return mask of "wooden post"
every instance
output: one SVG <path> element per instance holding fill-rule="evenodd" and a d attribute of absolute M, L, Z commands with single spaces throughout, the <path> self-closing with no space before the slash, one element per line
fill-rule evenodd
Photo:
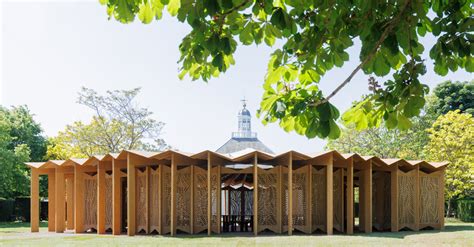
<path fill-rule="evenodd" d="M 146 233 L 150 233 L 150 197 L 149 199 L 150 191 L 150 171 L 151 167 L 149 166 L 147 166 L 145 171 L 146 177 L 145 191 L 145 195 L 146 219 Z M 154 210 L 156 210 L 155 208 Z"/>
<path fill-rule="evenodd" d="M 113 209 L 112 218 L 112 231 L 113 235 L 120 235 L 121 233 L 121 177 L 121 173 L 117 160 L 113 159 L 112 160 L 112 211 Z"/>
<path fill-rule="evenodd" d="M 415 189 L 414 208 L 415 206 L 414 213 L 415 218 L 414 227 L 414 231 L 419 231 L 420 225 L 420 182 L 419 165 L 416 165 L 415 168 L 416 169 L 415 174 Z"/>
<path fill-rule="evenodd" d="M 30 199 L 30 214 L 31 232 L 39 232 L 39 172 L 37 168 L 31 168 L 31 179 L 30 194 L 31 192 Z"/>
<path fill-rule="evenodd" d="M 221 200 L 221 166 L 222 165 L 218 164 L 217 169 L 217 206 L 216 204 L 217 210 L 217 223 L 218 225 L 217 229 L 217 233 L 220 234 L 221 232 L 221 205 L 222 207 Z"/>
<path fill-rule="evenodd" d="M 170 215 L 171 213 L 171 223 L 170 221 L 171 228 L 170 235 L 173 236 L 176 234 L 176 199 L 177 175 L 177 164 L 174 153 L 173 155 L 172 153 L 171 160 L 171 210 Z"/>
<path fill-rule="evenodd" d="M 347 204 L 346 208 L 347 220 L 346 225 L 347 223 L 347 234 L 353 234 L 354 216 L 354 201 L 353 176 L 354 172 L 353 167 L 353 159 L 352 157 L 347 160 Z"/>
<path fill-rule="evenodd" d="M 328 159 L 326 166 L 326 183 L 327 181 L 326 188 L 326 208 L 327 212 L 326 223 L 326 231 L 328 235 L 332 235 L 333 233 L 333 213 L 334 215 L 333 208 L 333 155 L 331 154 Z"/>
<path fill-rule="evenodd" d="M 163 231 L 162 212 L 163 205 L 162 198 L 162 191 L 163 185 L 162 187 L 163 181 L 163 166 L 165 165 L 161 164 L 158 167 L 159 180 L 158 189 L 158 200 L 159 204 L 158 211 L 159 232 L 162 236 L 163 235 Z"/>
<path fill-rule="evenodd" d="M 444 224 L 445 200 L 444 196 L 445 180 L 445 175 L 446 167 L 443 167 L 441 171 L 438 190 L 439 205 L 439 209 L 438 211 L 440 223 L 439 224 L 439 229 L 445 229 Z"/>
<path fill-rule="evenodd" d="M 70 230 L 74 229 L 74 180 L 73 176 L 66 178 L 66 199 L 67 219 L 66 223 L 67 223 L 66 227 L 69 231 Z"/>
<path fill-rule="evenodd" d="M 97 166 L 98 170 L 97 171 L 97 229 L 97 234 L 105 234 L 105 219 L 106 211 L 105 206 L 106 202 L 105 193 L 105 163 L 103 162 L 99 162 Z"/>
<path fill-rule="evenodd" d="M 74 169 L 74 194 L 75 198 L 74 201 L 75 205 L 74 216 L 74 225 L 75 233 L 80 233 L 84 232 L 84 179 L 84 175 L 81 167 L 76 165 Z M 56 191 L 60 190 L 59 189 L 58 184 L 56 184 Z M 60 209 L 56 205 L 56 211 L 58 212 Z M 56 179 L 58 179 L 58 173 L 56 173 Z M 61 199 L 57 195 L 56 200 Z M 56 220 L 59 221 L 57 214 L 56 216 Z"/>
<path fill-rule="evenodd" d="M 391 231 L 396 233 L 399 229 L 398 210 L 398 173 L 399 173 L 397 164 L 393 164 L 395 165 L 392 165 L 391 176 Z"/>
<path fill-rule="evenodd" d="M 367 163 L 367 167 L 363 169 L 363 181 L 364 199 L 363 197 L 364 203 L 364 230 L 367 234 L 368 233 L 372 232 L 372 162 L 370 159 Z"/>
<path fill-rule="evenodd" d="M 56 218 L 55 216 L 56 222 L 55 229 L 57 233 L 61 233 L 64 232 L 65 224 L 65 188 L 64 173 L 59 169 L 61 168 L 56 168 L 56 176 L 55 174 L 56 182 Z"/>
<path fill-rule="evenodd" d="M 194 234 L 194 186 L 194 165 L 191 165 L 191 169 L 190 174 L 191 172 L 190 182 L 191 180 L 190 187 L 190 194 L 191 192 L 190 201 L 190 219 L 191 217 L 190 224 L 190 233 L 193 234 Z"/>
<path fill-rule="evenodd" d="M 211 171 L 212 167 L 211 162 L 211 156 L 209 152 L 208 151 L 207 158 L 207 191 L 208 189 L 207 198 L 207 220 L 208 226 L 207 233 L 208 231 L 208 236 L 210 236 L 212 231 L 212 226 L 211 219 L 212 207 L 211 192 L 212 194 L 211 185 Z"/>
<path fill-rule="evenodd" d="M 48 173 L 48 231 L 51 232 L 55 232 L 55 202 L 56 204 L 55 195 L 55 171 L 56 170 L 52 169 Z"/>
<path fill-rule="evenodd" d="M 132 154 L 128 153 L 127 156 L 127 173 L 128 177 L 127 182 L 128 189 L 127 192 L 127 226 L 128 224 L 127 232 L 128 236 L 134 236 L 136 229 L 136 193 L 135 195 L 136 187 L 136 169 L 134 160 Z"/>
<path fill-rule="evenodd" d="M 254 186 L 253 197 L 253 210 L 254 216 L 253 221 L 254 219 L 253 227 L 254 235 L 257 236 L 258 232 L 258 157 L 256 152 L 254 156 L 253 169 L 254 176 L 253 179 Z M 229 214 L 230 216 L 230 211 Z"/>
<path fill-rule="evenodd" d="M 277 164 L 278 173 L 277 178 L 277 210 L 276 208 L 277 213 L 276 220 L 277 218 L 278 233 L 282 233 L 282 227 L 283 229 L 282 220 L 282 206 L 283 208 L 282 201 L 282 166 L 281 164 Z"/>
<path fill-rule="evenodd" d="M 293 171 L 292 165 L 293 157 L 292 159 L 292 154 L 291 151 L 289 155 L 288 170 L 288 235 L 292 235 L 293 225 L 293 212 L 292 208 L 293 202 L 293 184 L 292 177 L 293 179 L 293 174 L 292 169 Z"/>
<path fill-rule="evenodd" d="M 308 174 L 307 185 L 306 183 L 308 196 L 307 205 L 307 215 L 305 216 L 307 220 L 306 219 L 307 229 L 307 233 L 311 234 L 313 230 L 312 227 L 312 182 L 312 164 L 307 164 L 308 171 L 307 169 Z"/>

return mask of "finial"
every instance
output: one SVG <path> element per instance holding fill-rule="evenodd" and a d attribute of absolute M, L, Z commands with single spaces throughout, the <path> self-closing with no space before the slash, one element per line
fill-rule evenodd
<path fill-rule="evenodd" d="M 246 101 L 245 97 L 241 100 L 243 104 L 244 109 L 245 107 L 246 109 L 246 103 L 247 99 Z"/>

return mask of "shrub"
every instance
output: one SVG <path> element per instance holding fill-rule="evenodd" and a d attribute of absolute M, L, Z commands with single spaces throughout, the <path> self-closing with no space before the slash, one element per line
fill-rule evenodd
<path fill-rule="evenodd" d="M 13 219 L 14 217 L 14 200 L 10 199 L 0 198 L 0 221 L 9 221 Z"/>
<path fill-rule="evenodd" d="M 457 201 L 457 215 L 460 220 L 466 222 L 474 222 L 474 199 L 462 199 Z"/>

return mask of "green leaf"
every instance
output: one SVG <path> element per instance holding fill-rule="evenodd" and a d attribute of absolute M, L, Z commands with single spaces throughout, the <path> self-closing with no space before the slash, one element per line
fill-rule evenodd
<path fill-rule="evenodd" d="M 239 40 L 245 45 L 249 45 L 252 44 L 253 41 L 252 30 L 253 32 L 250 21 L 244 28 L 241 32 L 239 36 Z"/>
<path fill-rule="evenodd" d="M 215 56 L 212 61 L 212 65 L 216 67 L 222 72 L 224 67 L 224 61 L 222 53 L 217 53 L 219 54 Z"/>
<path fill-rule="evenodd" d="M 412 124 L 410 120 L 404 116 L 402 115 L 398 115 L 398 128 L 401 130 L 408 130 L 411 126 Z"/>
<path fill-rule="evenodd" d="M 387 75 L 390 71 L 390 67 L 387 64 L 385 59 L 381 53 L 378 53 L 375 60 L 374 65 L 374 73 L 378 76 L 383 76 Z"/>
<path fill-rule="evenodd" d="M 168 6 L 167 9 L 171 16 L 176 16 L 181 5 L 181 0 L 169 0 Z"/>
<path fill-rule="evenodd" d="M 138 13 L 138 17 L 144 24 L 148 24 L 153 20 L 154 14 L 152 10 L 152 7 L 149 1 L 148 1 L 145 3 L 140 4 L 140 8 Z"/>
<path fill-rule="evenodd" d="M 332 120 L 328 122 L 330 123 L 329 124 L 330 130 L 328 137 L 331 139 L 335 139 L 339 138 L 341 132 L 339 127 L 336 123 L 336 122 Z"/>

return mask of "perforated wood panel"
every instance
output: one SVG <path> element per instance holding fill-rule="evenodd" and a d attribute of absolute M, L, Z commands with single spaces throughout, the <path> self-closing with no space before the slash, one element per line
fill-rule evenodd
<path fill-rule="evenodd" d="M 440 195 L 439 191 L 443 189 L 440 182 L 442 173 L 436 172 L 432 174 L 427 174 L 423 172 L 420 172 L 420 221 L 421 227 L 431 226 L 432 227 L 439 227 L 440 219 L 439 195 Z"/>
<path fill-rule="evenodd" d="M 288 182 L 288 168 L 286 167 L 282 167 L 282 189 L 281 193 L 282 201 L 282 231 L 284 232 L 288 231 L 288 221 L 289 203 Z"/>
<path fill-rule="evenodd" d="M 177 229 L 185 232 L 190 233 L 191 231 L 190 226 L 191 228 L 191 171 L 191 167 L 187 166 L 189 167 L 182 168 L 177 171 L 176 204 L 176 209 Z"/>
<path fill-rule="evenodd" d="M 207 202 L 208 196 L 207 175 L 207 171 L 195 165 L 194 170 L 194 206 L 193 204 L 194 210 L 194 233 L 199 233 L 208 228 L 207 208 L 208 208 Z"/>
<path fill-rule="evenodd" d="M 147 224 L 148 219 L 147 204 L 147 174 L 144 168 L 142 172 L 140 169 L 136 169 L 136 232 L 145 231 L 143 232 L 148 233 Z"/>
<path fill-rule="evenodd" d="M 320 230 L 322 231 L 326 231 L 326 171 L 326 167 L 318 170 L 313 167 L 312 170 L 312 227 L 312 231 Z"/>
<path fill-rule="evenodd" d="M 211 228 L 212 232 L 217 233 L 219 232 L 220 226 L 220 218 L 218 214 L 218 207 L 220 207 L 218 197 L 219 199 L 220 189 L 220 177 L 218 173 L 218 167 L 213 167 L 211 170 Z"/>
<path fill-rule="evenodd" d="M 399 172 L 398 183 L 398 209 L 399 225 L 399 229 L 407 227 L 413 230 L 415 229 L 415 210 L 416 184 L 416 170 L 412 170 L 411 172 L 405 173 L 401 171 Z"/>
<path fill-rule="evenodd" d="M 277 208 L 281 205 L 277 205 L 278 197 L 279 196 L 278 191 L 278 168 L 273 168 L 269 170 L 265 170 L 258 168 L 258 231 L 262 231 L 268 229 L 274 232 L 278 232 L 277 217 Z"/>
<path fill-rule="evenodd" d="M 161 202 L 162 208 L 162 231 L 164 231 L 160 234 L 165 234 L 170 233 L 171 215 L 171 170 L 169 166 L 163 165 L 161 166 L 162 178 L 162 196 L 163 198 Z"/>
<path fill-rule="evenodd" d="M 305 165 L 293 171 L 293 199 L 292 197 L 293 203 L 293 227 L 300 231 L 309 233 L 309 222 L 307 218 L 307 212 L 309 192 L 308 187 L 308 169 Z"/>
<path fill-rule="evenodd" d="M 112 214 L 113 210 L 112 199 L 112 175 L 110 175 L 106 173 L 105 176 L 105 229 L 112 229 Z"/>
<path fill-rule="evenodd" d="M 90 229 L 97 229 L 97 176 L 95 175 L 84 174 L 84 228 L 86 231 Z"/>
<path fill-rule="evenodd" d="M 160 230 L 159 213 L 160 201 L 159 197 L 160 193 L 159 194 L 160 188 L 160 177 L 159 170 L 157 167 L 155 170 L 153 169 L 150 170 L 149 186 L 149 210 L 150 232 L 154 231 L 159 232 Z"/>

